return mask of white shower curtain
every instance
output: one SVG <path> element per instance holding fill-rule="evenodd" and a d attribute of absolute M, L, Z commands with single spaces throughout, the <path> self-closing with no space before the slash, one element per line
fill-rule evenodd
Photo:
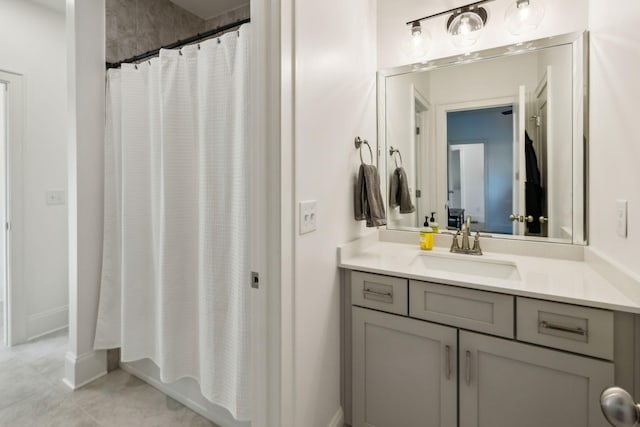
<path fill-rule="evenodd" d="M 149 358 L 159 366 L 163 382 L 172 382 L 186 376 L 198 381 L 204 398 L 229 410 L 237 420 L 250 420 L 250 345 L 249 282 L 250 258 L 248 118 L 249 26 L 244 24 L 239 30 L 178 51 L 161 50 L 160 57 L 139 65 L 123 65 L 122 70 L 109 71 L 107 86 L 107 121 L 105 151 L 105 215 L 103 268 L 95 349 L 120 348 L 123 363 Z"/>

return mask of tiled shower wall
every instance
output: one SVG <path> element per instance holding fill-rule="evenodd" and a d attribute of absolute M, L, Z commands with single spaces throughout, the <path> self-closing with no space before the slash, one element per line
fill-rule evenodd
<path fill-rule="evenodd" d="M 106 62 L 116 62 L 140 54 L 217 27 L 250 17 L 249 4 L 227 12 L 206 21 L 196 16 L 167 0 L 106 0 Z"/>

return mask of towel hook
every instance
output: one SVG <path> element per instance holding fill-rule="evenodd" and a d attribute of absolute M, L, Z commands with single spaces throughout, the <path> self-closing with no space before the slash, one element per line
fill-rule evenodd
<path fill-rule="evenodd" d="M 362 139 L 358 136 L 355 140 L 355 146 L 360 149 L 360 156 L 361 162 L 362 164 L 366 164 L 363 159 L 362 154 L 362 145 L 365 144 L 369 149 L 371 161 L 371 164 L 373 164 L 374 158 L 373 160 L 373 155 L 371 147 L 368 142 L 368 141 Z"/>
<path fill-rule="evenodd" d="M 390 145 L 389 152 L 391 157 L 395 158 L 394 159 L 396 166 L 396 168 L 401 167 L 403 166 L 403 162 L 401 154 L 399 150 L 397 149 L 395 149 L 391 146 Z M 393 157 L 393 155 L 396 154 L 397 154 L 400 160 L 400 166 L 398 166 L 398 162 L 396 157 Z"/>

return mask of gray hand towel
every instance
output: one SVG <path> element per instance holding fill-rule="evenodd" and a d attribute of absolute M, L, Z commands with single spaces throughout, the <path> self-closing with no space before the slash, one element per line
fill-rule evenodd
<path fill-rule="evenodd" d="M 355 220 L 366 220 L 367 227 L 374 227 L 386 225 L 386 216 L 380 188 L 380 178 L 375 166 L 363 164 L 360 167 L 354 195 L 354 202 Z"/>
<path fill-rule="evenodd" d="M 408 182 L 406 173 L 402 167 L 397 167 L 391 177 L 389 193 L 389 207 L 392 209 L 399 205 L 401 214 L 406 214 L 415 212 L 415 206 L 412 204 L 411 197 L 408 186 Z"/>

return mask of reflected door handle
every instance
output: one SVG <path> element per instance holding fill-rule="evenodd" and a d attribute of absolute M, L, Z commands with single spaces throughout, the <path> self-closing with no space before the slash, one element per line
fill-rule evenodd
<path fill-rule="evenodd" d="M 523 223 L 525 221 L 525 217 L 521 215 L 519 215 L 511 214 L 509 217 L 510 221 L 515 222 L 515 221 Z M 533 217 L 530 216 L 527 217 L 527 221 L 529 217 L 532 218 L 530 219 L 532 220 L 527 222 L 531 222 L 533 221 Z"/>
<path fill-rule="evenodd" d="M 541 216 L 539 217 L 539 221 L 542 225 L 543 224 L 548 222 L 548 218 L 543 216 Z"/>

